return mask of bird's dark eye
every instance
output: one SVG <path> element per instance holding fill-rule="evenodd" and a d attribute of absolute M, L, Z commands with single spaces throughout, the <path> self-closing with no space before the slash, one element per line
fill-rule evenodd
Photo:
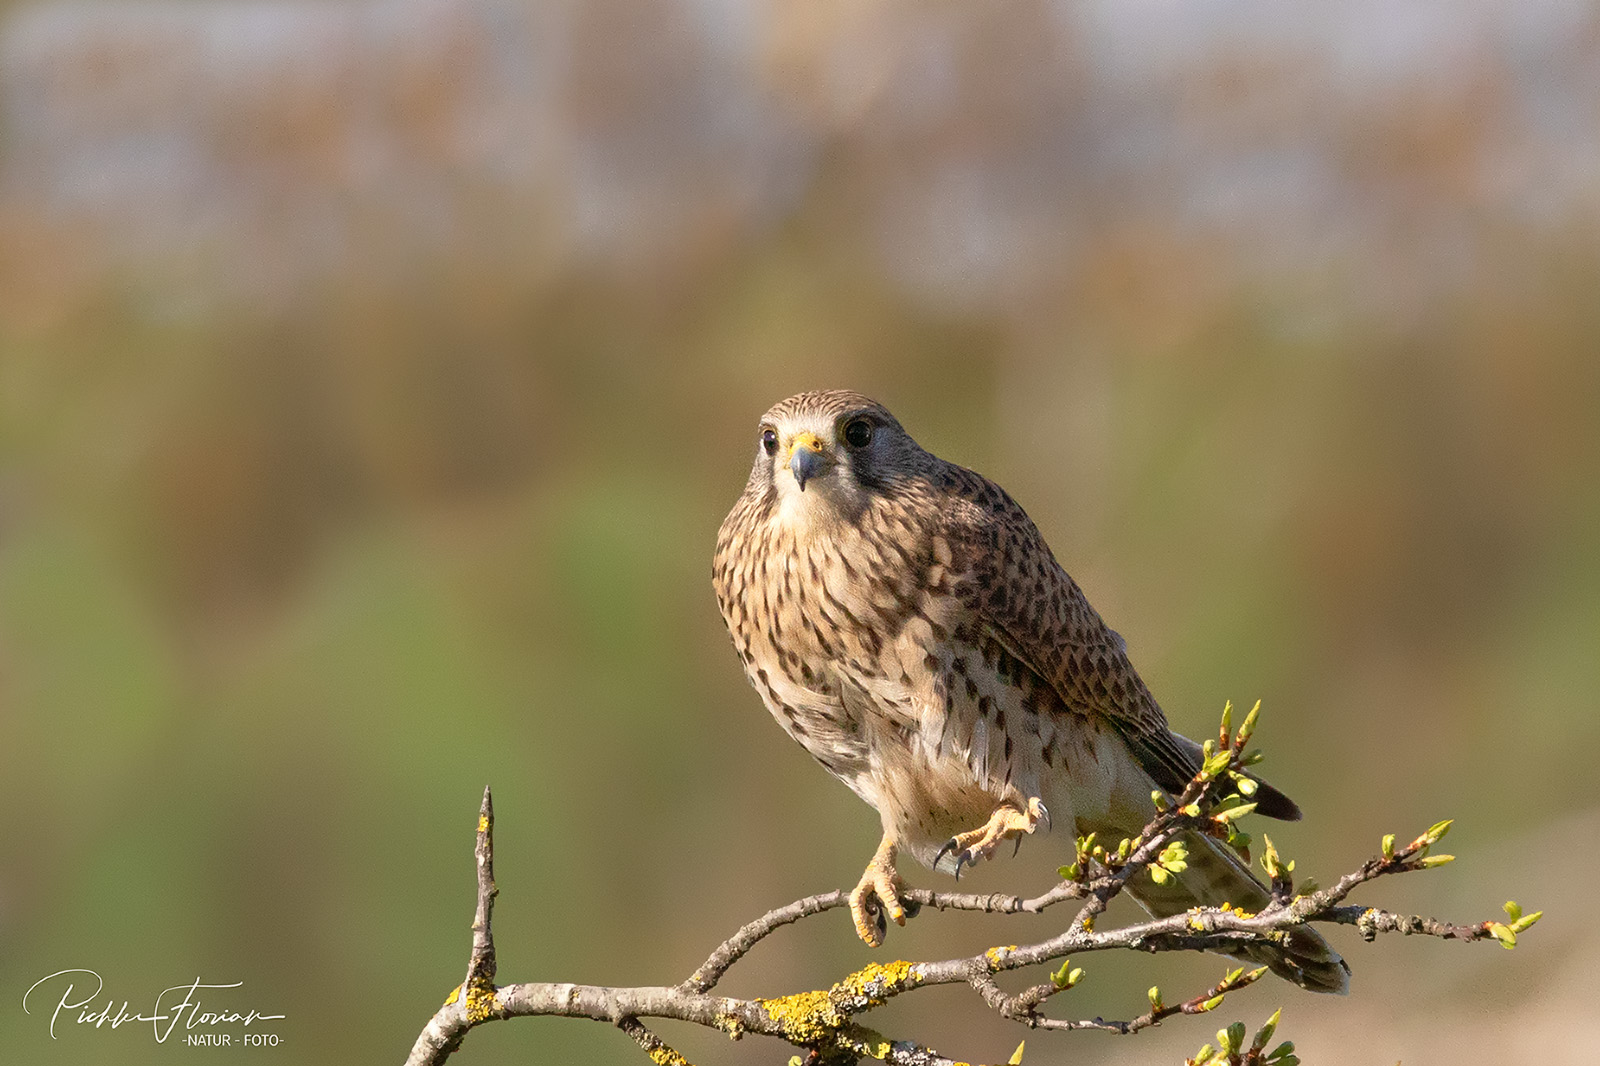
<path fill-rule="evenodd" d="M 865 447 L 870 441 L 873 433 L 873 425 L 865 419 L 856 419 L 846 425 L 843 432 L 844 441 L 852 447 L 857 448 Z"/>
<path fill-rule="evenodd" d="M 778 438 L 775 430 L 768 428 L 763 431 L 761 439 L 763 447 L 767 455 L 771 456 L 776 454 L 778 446 Z"/>

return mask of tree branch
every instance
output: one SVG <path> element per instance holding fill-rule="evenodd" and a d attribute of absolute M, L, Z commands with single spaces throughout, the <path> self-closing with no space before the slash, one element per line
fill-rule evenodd
<path fill-rule="evenodd" d="M 1442 821 L 1401 849 L 1387 836 L 1380 854 L 1325 889 L 1295 893 L 1291 871 L 1267 839 L 1262 863 L 1271 881 L 1272 900 L 1259 914 L 1224 908 L 1203 908 L 1107 930 L 1095 930 L 1094 921 L 1131 878 L 1144 871 L 1162 875 L 1168 845 L 1181 834 L 1195 831 L 1238 843 L 1233 823 L 1241 813 L 1243 768 L 1255 760 L 1242 752 L 1255 718 L 1253 712 L 1237 736 L 1207 749 L 1207 765 L 1176 799 L 1157 798 L 1163 809 L 1138 836 L 1111 849 L 1080 838 L 1077 863 L 1062 869 L 1066 879 L 1033 898 L 905 890 L 909 913 L 925 908 L 1006 914 L 1037 913 L 1069 899 L 1083 902 L 1066 931 L 1035 944 L 992 948 L 980 954 L 950 959 L 868 965 L 829 988 L 770 999 L 735 999 L 710 994 L 727 971 L 774 931 L 810 916 L 848 906 L 848 892 L 836 891 L 804 898 L 768 912 L 735 931 L 680 985 L 612 987 L 557 983 L 494 984 L 495 956 L 491 926 L 494 897 L 492 798 L 486 787 L 476 835 L 477 899 L 468 974 L 419 1034 L 406 1066 L 437 1066 L 458 1048 L 467 1031 L 488 1021 L 521 1016 L 578 1017 L 612 1024 L 630 1036 L 658 1066 L 690 1066 L 640 1019 L 666 1019 L 716 1029 L 736 1039 L 747 1033 L 775 1037 L 807 1052 L 806 1066 L 830 1066 L 870 1057 L 897 1066 L 951 1066 L 951 1060 L 918 1042 L 890 1040 L 857 1020 L 890 999 L 929 985 L 966 984 L 995 1012 L 1030 1028 L 1137 1033 L 1176 1015 L 1214 1011 L 1228 994 L 1255 982 L 1266 969 L 1232 971 L 1206 991 L 1170 1007 L 1152 987 L 1149 1010 L 1124 1021 L 1059 1019 L 1040 1013 L 1046 1002 L 1076 986 L 1084 973 L 1065 962 L 1045 981 L 1008 994 L 995 976 L 1088 953 L 1110 950 L 1237 952 L 1248 944 L 1276 942 L 1297 926 L 1312 922 L 1356 926 L 1366 941 L 1388 932 L 1471 941 L 1493 938 L 1508 947 L 1539 917 L 1507 903 L 1508 923 L 1489 921 L 1463 925 L 1343 903 L 1354 889 L 1377 878 L 1447 863 L 1451 857 L 1427 854 L 1450 827 Z M 1204 1063 L 1290 1063 L 1293 1049 L 1263 1053 L 1276 1021 L 1264 1026 L 1250 1052 L 1241 1052 L 1243 1035 Z M 1235 1024 L 1218 1037 L 1244 1030 Z"/>

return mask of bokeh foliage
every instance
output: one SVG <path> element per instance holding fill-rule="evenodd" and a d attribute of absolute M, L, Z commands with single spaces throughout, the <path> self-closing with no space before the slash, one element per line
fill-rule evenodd
<path fill-rule="evenodd" d="M 1376 10 L 1254 27 L 1249 10 L 1199 26 L 1174 12 L 1112 13 L 1116 5 L 763 5 L 420 3 L 404 0 L 292 10 L 265 37 L 228 29 L 243 8 L 222 0 L 171 9 L 48 3 L 0 11 L 0 688 L 0 1049 L 32 1062 L 157 1062 L 179 1052 L 127 1031 L 46 1036 L 17 1006 L 26 985 L 56 968 L 90 965 L 132 1000 L 181 979 L 242 980 L 261 1008 L 289 1014 L 277 1062 L 395 1061 L 465 967 L 472 896 L 470 829 L 484 782 L 497 795 L 500 977 L 630 983 L 681 979 L 735 923 L 791 898 L 854 881 L 876 838 L 876 818 L 781 737 L 741 678 L 708 589 L 711 541 L 748 468 L 758 413 L 802 387 L 853 386 L 885 400 L 926 447 L 992 475 L 1022 501 L 1131 652 L 1179 730 L 1205 731 L 1224 699 L 1268 702 L 1273 775 L 1309 812 L 1284 838 L 1308 875 L 1347 868 L 1384 828 L 1456 817 L 1460 863 L 1389 905 L 1477 913 L 1483 899 L 1537 898 L 1547 934 L 1512 957 L 1409 942 L 1351 951 L 1355 995 L 1335 1004 L 1278 992 L 1303 1057 L 1454 1062 L 1464 1046 L 1537 1062 L 1580 1061 L 1598 1031 L 1576 990 L 1597 975 L 1595 934 L 1579 927 L 1582 875 L 1564 891 L 1530 855 L 1600 837 L 1589 786 L 1600 747 L 1600 266 L 1595 149 L 1563 124 L 1595 111 L 1600 21 L 1568 11 L 1514 18 L 1510 3 L 1399 30 Z M 475 1031 L 463 1062 L 639 1061 L 631 1042 L 600 1027 L 538 1020 Z M 749 995 L 823 986 L 865 961 L 843 920 L 773 944 L 741 977 Z M 1101 964 L 1076 1006 L 1123 1014 L 1149 984 L 1198 990 L 1217 977 L 1209 959 Z M 892 1017 L 944 1052 L 999 1060 L 1015 1041 L 999 1022 L 936 1006 L 935 992 Z M 1156 1032 L 1132 1042 L 1030 1040 L 1029 1062 L 1175 1059 L 1194 1034 Z M 892 932 L 890 954 L 955 955 L 987 944 L 983 921 L 941 916 Z M 1065 857 L 1032 841 L 1020 859 L 975 872 L 978 886 L 1040 889 Z M 756 1062 L 772 1049 L 684 1038 L 691 1059 Z M 1512 1017 L 1541 1021 L 1537 1036 L 1508 1037 Z"/>

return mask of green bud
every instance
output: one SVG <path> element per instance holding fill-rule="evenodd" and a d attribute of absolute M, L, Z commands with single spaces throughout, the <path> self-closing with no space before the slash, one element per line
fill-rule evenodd
<path fill-rule="evenodd" d="M 1220 736 L 1227 738 L 1231 737 L 1232 727 L 1232 706 L 1231 701 L 1227 701 L 1221 716 L 1220 729 Z"/>
<path fill-rule="evenodd" d="M 1151 797 L 1154 805 L 1158 811 L 1163 812 L 1167 811 L 1170 807 L 1170 802 L 1164 793 L 1159 790 L 1152 790 Z"/>
<path fill-rule="evenodd" d="M 1258 750 L 1253 750 L 1242 757 L 1241 762 L 1243 766 L 1252 766 L 1261 762 L 1264 758 L 1264 754 Z"/>
<path fill-rule="evenodd" d="M 1237 743 L 1241 746 L 1249 740 L 1255 729 L 1261 706 L 1261 701 L 1257 700 L 1251 711 L 1247 715 L 1239 730 Z"/>
<path fill-rule="evenodd" d="M 1072 987 L 1081 981 L 1085 971 L 1081 968 L 1073 968 L 1067 976 L 1067 987 Z"/>
<path fill-rule="evenodd" d="M 1239 793 L 1245 797 L 1254 796 L 1258 789 L 1258 783 L 1251 778 L 1235 772 L 1231 775 Z"/>
<path fill-rule="evenodd" d="M 1203 760 L 1209 761 L 1216 750 L 1216 745 L 1215 740 L 1208 739 L 1203 742 L 1202 746 Z"/>
<path fill-rule="evenodd" d="M 1435 855 L 1422 858 L 1419 863 L 1422 868 L 1428 868 L 1453 862 L 1456 856 L 1447 854 L 1445 855 Z"/>
<path fill-rule="evenodd" d="M 1515 922 L 1522 917 L 1522 908 L 1520 904 L 1513 900 L 1509 900 L 1503 904 L 1503 909 L 1511 921 Z"/>
<path fill-rule="evenodd" d="M 1157 865 L 1153 865 L 1147 868 L 1150 876 L 1153 882 L 1159 885 L 1167 885 L 1172 878 L 1168 871 L 1161 866 Z"/>
<path fill-rule="evenodd" d="M 1499 923 L 1491 923 L 1489 927 L 1489 933 L 1507 949 L 1513 949 L 1516 944 L 1516 934 L 1508 927 Z"/>
<path fill-rule="evenodd" d="M 1263 833 L 1264 851 L 1261 857 L 1261 863 L 1265 871 L 1272 880 L 1277 880 L 1281 877 L 1283 872 L 1279 855 L 1269 838 Z"/>
<path fill-rule="evenodd" d="M 1162 1005 L 1161 994 L 1158 986 L 1151 986 L 1147 993 L 1149 1001 L 1154 1009 L 1159 1010 Z"/>
<path fill-rule="evenodd" d="M 1051 974 L 1052 985 L 1059 990 L 1070 987 L 1070 959 L 1063 960 L 1062 966 Z"/>
<path fill-rule="evenodd" d="M 1222 1003 L 1224 999 L 1224 995 L 1220 994 L 1200 1004 L 1200 1012 L 1210 1011 Z"/>
<path fill-rule="evenodd" d="M 1281 1006 L 1263 1025 L 1258 1031 L 1252 1043 L 1251 1050 L 1259 1053 L 1266 1045 L 1270 1041 L 1280 1019 L 1281 1011 Z"/>
<path fill-rule="evenodd" d="M 1243 967 L 1230 970 L 1221 983 L 1223 987 L 1230 987 L 1241 977 L 1244 972 Z"/>
<path fill-rule="evenodd" d="M 1435 823 L 1424 835 L 1428 843 L 1432 844 L 1436 843 L 1444 837 L 1453 823 L 1453 818 Z"/>
<path fill-rule="evenodd" d="M 1210 1043 L 1203 1045 L 1193 1060 L 1196 1064 L 1204 1064 L 1212 1055 L 1213 1049 Z"/>
<path fill-rule="evenodd" d="M 1076 880 L 1080 873 L 1078 864 L 1074 863 L 1057 868 L 1059 876 L 1065 880 Z"/>
<path fill-rule="evenodd" d="M 1008 1060 L 1008 1066 L 1021 1066 L 1025 1047 L 1025 1041 L 1022 1041 L 1012 1055 Z"/>
<path fill-rule="evenodd" d="M 1386 834 L 1382 839 L 1382 853 L 1385 859 L 1393 859 L 1395 852 L 1395 834 Z"/>

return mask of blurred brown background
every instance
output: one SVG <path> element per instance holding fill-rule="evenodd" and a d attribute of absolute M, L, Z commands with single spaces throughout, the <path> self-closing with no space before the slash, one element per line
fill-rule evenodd
<path fill-rule="evenodd" d="M 1264 699 L 1267 768 L 1310 812 L 1272 837 L 1325 883 L 1397 834 L 1455 816 L 1454 867 L 1365 889 L 1358 899 L 1465 920 L 1493 917 L 1507 897 L 1550 912 L 1519 949 L 1338 935 L 1356 969 L 1353 995 L 1337 1001 L 1265 985 L 1231 998 L 1217 1025 L 1286 1007 L 1282 1028 L 1310 1063 L 1592 1062 L 1600 937 L 1583 918 L 1600 868 L 1600 715 L 1600 12 L 1582 1 L 902 3 L 512 0 L 14 0 L 0 3 L 0 1049 L 15 1062 L 397 1062 L 465 966 L 472 899 L 471 826 L 484 783 L 497 795 L 501 980 L 677 981 L 736 923 L 794 897 L 852 883 L 876 840 L 877 818 L 783 737 L 743 681 L 708 590 L 713 534 L 745 479 L 760 411 L 801 388 L 851 385 L 885 400 L 929 449 L 991 474 L 1024 503 L 1131 651 L 1178 729 L 1202 736 L 1226 700 Z M 240 980 L 249 1006 L 285 1015 L 276 1050 L 158 1048 L 143 1030 L 46 1032 L 19 1004 L 29 983 L 64 967 L 93 967 L 138 1010 L 166 984 Z M 925 991 L 874 1016 L 880 1027 L 980 1061 L 1003 1061 L 1024 1034 L 1030 1063 L 1181 1061 L 1217 1024 L 1181 1020 L 1134 1039 L 1025 1034 L 958 989 Z M 731 976 L 731 994 L 772 994 L 823 985 L 870 957 L 837 914 L 782 933 Z M 523 1020 L 474 1032 L 462 1063 L 643 1062 L 626 1037 L 591 1022 Z M 1129 1016 L 1151 982 L 1187 996 L 1222 973 L 1220 959 L 1095 957 L 1059 1012 Z M 891 934 L 888 957 L 943 957 L 1052 927 L 938 915 Z M 971 877 L 983 890 L 1041 890 L 1063 857 L 1048 839 Z M 695 1062 L 782 1063 L 785 1047 L 663 1027 Z"/>

